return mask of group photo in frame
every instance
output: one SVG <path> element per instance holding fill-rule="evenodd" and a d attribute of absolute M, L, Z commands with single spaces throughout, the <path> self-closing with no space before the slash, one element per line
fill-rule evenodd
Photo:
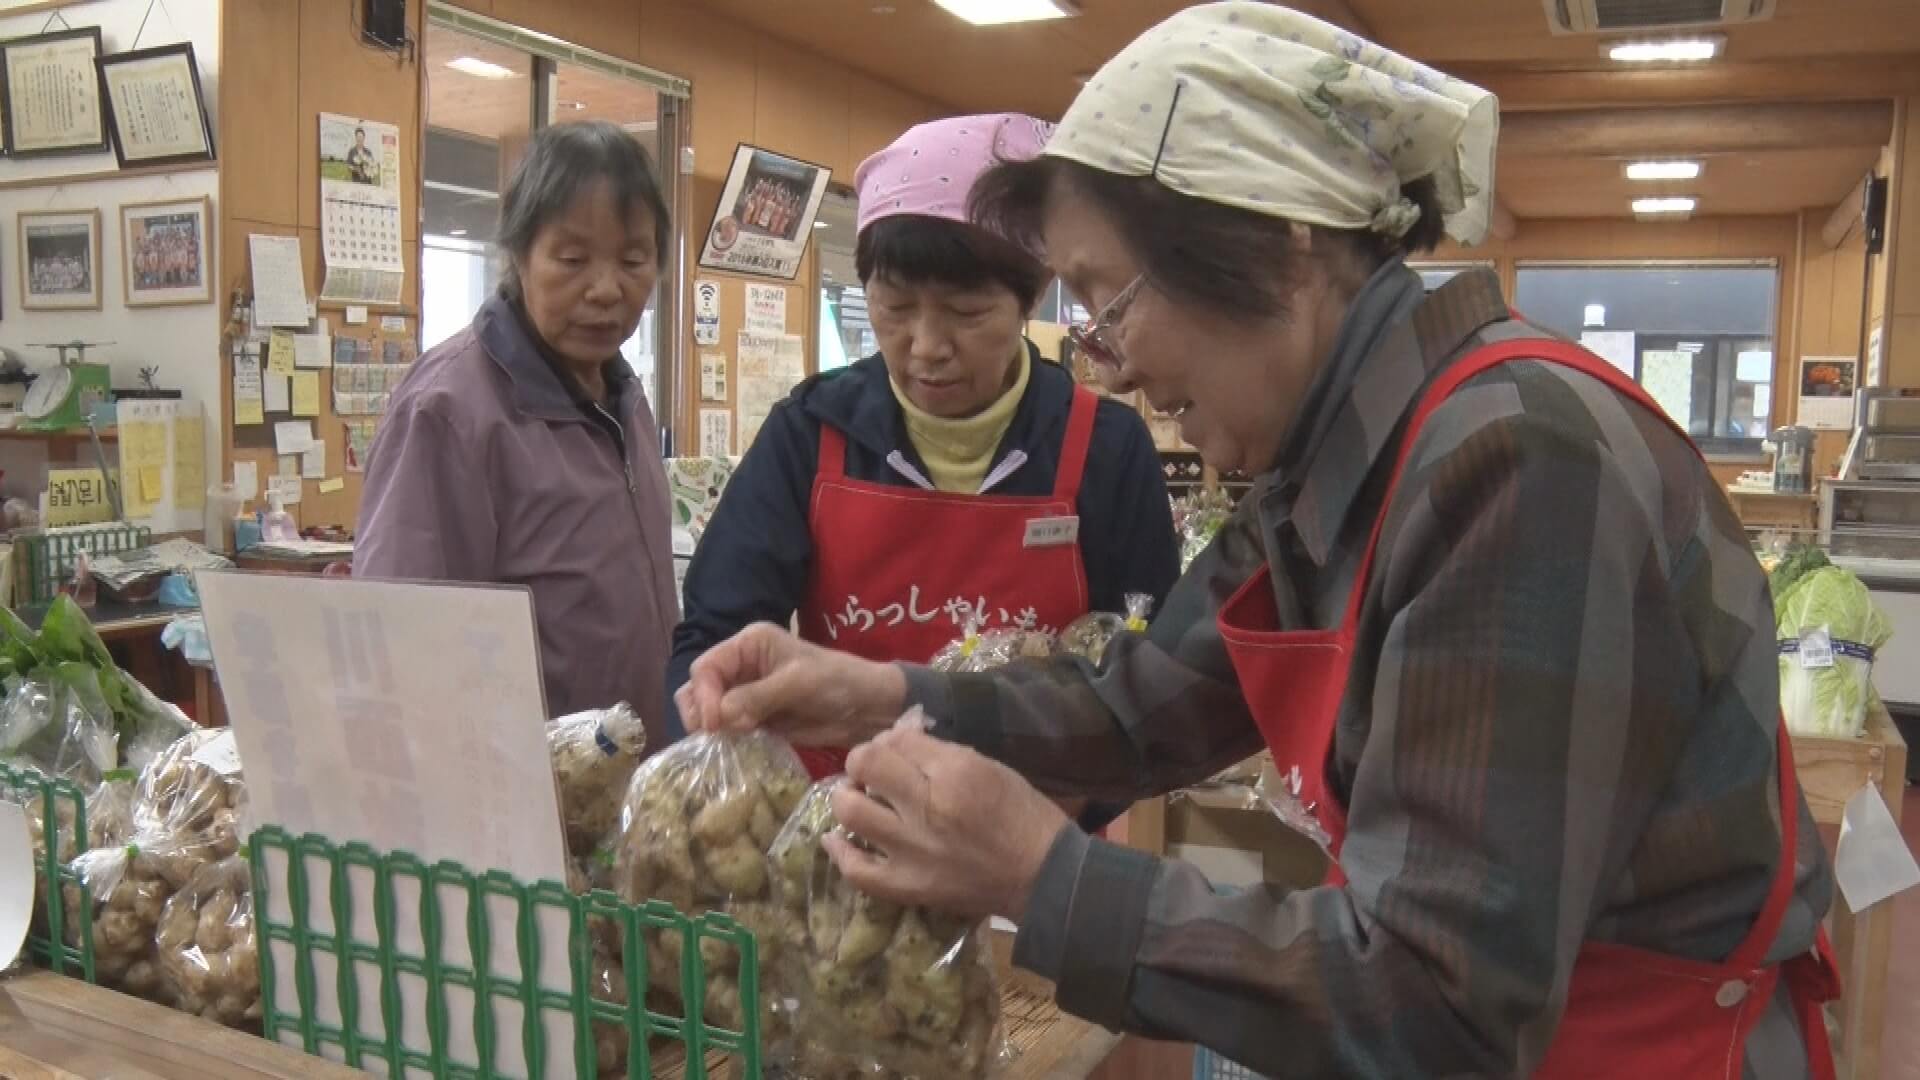
<path fill-rule="evenodd" d="M 7 155 L 20 158 L 106 151 L 110 142 L 98 60 L 104 50 L 98 26 L 49 32 L 0 42 L 0 109 L 4 122 L 4 145 Z"/>
<path fill-rule="evenodd" d="M 213 300 L 212 277 L 209 261 L 212 248 L 210 199 L 204 197 L 123 205 L 120 210 L 121 257 L 125 305 L 132 307 L 205 303 Z"/>
<path fill-rule="evenodd" d="M 215 160 L 213 136 L 192 43 L 178 43 L 99 57 L 96 62 L 100 84 L 107 99 L 113 148 L 121 168 L 183 164 Z"/>
<path fill-rule="evenodd" d="M 98 310 L 102 305 L 100 265 L 100 213 L 97 209 L 21 212 L 17 217 L 19 259 L 18 263 L 22 308 L 29 310 Z"/>

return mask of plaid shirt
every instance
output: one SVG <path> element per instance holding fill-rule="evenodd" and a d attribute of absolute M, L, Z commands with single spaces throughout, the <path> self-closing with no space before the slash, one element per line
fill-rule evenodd
<path fill-rule="evenodd" d="M 1589 377 L 1555 365 L 1518 361 L 1474 378 L 1434 414 L 1418 439 L 1392 503 L 1365 595 L 1349 689 L 1339 713 L 1329 779 L 1350 810 L 1341 860 L 1348 886 L 1275 886 L 1218 895 L 1196 868 L 1063 831 L 1035 886 L 1015 958 L 1056 982 L 1061 1006 L 1113 1028 L 1199 1043 L 1273 1077 L 1528 1076 L 1553 1038 L 1580 943 L 1594 938 L 1702 960 L 1723 960 L 1749 931 L 1781 852 L 1776 774 L 1777 660 L 1767 585 L 1740 526 L 1696 452 L 1661 420 Z M 1289 630 L 1339 621 L 1409 413 L 1426 383 L 1475 344 L 1544 334 L 1510 317 L 1491 272 L 1466 272 L 1424 299 L 1417 276 L 1396 262 L 1367 285 L 1282 460 L 1178 585 L 1146 637 L 1116 641 L 1099 672 L 1075 661 L 967 677 L 908 671 L 912 698 L 941 720 L 939 734 L 1009 763 L 1047 792 L 1129 800 L 1193 784 L 1262 748 L 1214 622 L 1221 603 L 1266 562 Z M 1808 950 L 1832 891 L 1825 852 L 1802 802 L 1796 892 L 1771 960 Z M 1747 1076 L 1803 1077 L 1804 1053 L 1782 989 L 1748 1044 Z"/>

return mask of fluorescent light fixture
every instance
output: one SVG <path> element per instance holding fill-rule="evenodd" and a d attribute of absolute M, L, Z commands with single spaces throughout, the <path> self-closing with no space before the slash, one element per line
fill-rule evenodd
<path fill-rule="evenodd" d="M 488 79 L 504 79 L 513 77 L 515 73 L 512 69 L 470 56 L 462 56 L 446 63 L 445 67 L 476 77 Z"/>
<path fill-rule="evenodd" d="M 1699 178 L 1702 170 L 1700 161 L 1643 161 L 1628 163 L 1625 171 L 1627 179 L 1639 181 L 1688 180 Z"/>
<path fill-rule="evenodd" d="M 1704 351 L 1705 344 L 1701 342 L 1686 341 L 1682 341 L 1677 344 L 1678 351 L 1697 353 Z"/>
<path fill-rule="evenodd" d="M 1663 215 L 1690 214 L 1696 207 L 1696 198 L 1683 196 L 1681 197 L 1662 197 L 1642 198 L 1633 200 L 1632 209 L 1636 215 Z"/>
<path fill-rule="evenodd" d="M 449 235 L 455 237 L 463 237 L 468 234 L 468 230 L 464 229 L 454 229 L 450 231 Z"/>
<path fill-rule="evenodd" d="M 830 227 L 830 223 L 825 220 L 816 219 L 813 223 L 813 228 L 818 229 L 822 229 Z"/>
<path fill-rule="evenodd" d="M 1077 0 L 933 0 L 938 6 L 959 18 L 976 26 L 998 25 L 1065 18 L 1079 14 Z"/>
<path fill-rule="evenodd" d="M 1694 37 L 1658 41 L 1618 42 L 1607 47 L 1607 55 L 1616 62 L 1631 63 L 1671 63 L 1704 61 L 1716 58 L 1724 47 L 1725 39 L 1724 35 L 1706 35 Z"/>
<path fill-rule="evenodd" d="M 1606 309 L 1603 304 L 1585 304 L 1583 315 L 1583 328 L 1603 328 L 1605 324 Z"/>

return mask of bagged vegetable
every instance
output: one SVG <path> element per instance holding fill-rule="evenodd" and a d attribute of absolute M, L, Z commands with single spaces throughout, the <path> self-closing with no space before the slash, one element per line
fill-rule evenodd
<path fill-rule="evenodd" d="M 13 677 L 0 712 L 0 756 L 31 766 L 48 775 L 68 780 L 88 791 L 119 763 L 113 718 L 94 670 L 83 664 L 69 663 L 36 669 L 35 674 Z"/>
<path fill-rule="evenodd" d="M 576 857 L 591 856 L 614 832 L 619 823 L 622 800 L 647 743 L 644 726 L 629 706 L 623 703 L 610 708 L 561 717 L 548 726 L 548 745 L 558 788 L 562 818 L 569 853 Z"/>
<path fill-rule="evenodd" d="M 230 729 L 197 729 L 160 752 L 141 773 L 133 809 L 134 836 L 176 838 L 181 849 L 203 854 L 205 862 L 237 855 L 244 835 L 245 790 Z M 181 877 L 176 884 L 185 885 L 186 877 Z"/>
<path fill-rule="evenodd" d="M 263 1015 L 249 866 L 241 856 L 230 856 L 204 865 L 183 888 L 166 900 L 155 933 L 155 958 L 163 983 L 163 996 L 176 1008 L 229 1027 L 256 1031 Z"/>
<path fill-rule="evenodd" d="M 1181 540 L 1180 565 L 1183 572 L 1209 546 L 1231 516 L 1234 509 L 1233 501 L 1225 492 L 1217 490 L 1210 491 L 1202 490 L 1172 501 L 1175 529 Z"/>
<path fill-rule="evenodd" d="M 171 1004 L 157 966 L 156 932 L 167 902 L 178 888 L 169 875 L 181 865 L 173 858 L 179 853 L 160 848 L 150 851 L 130 844 L 91 850 L 74 859 L 69 868 L 93 898 L 91 911 L 84 905 L 80 888 L 70 883 L 63 888 L 69 921 L 66 931 L 67 945 L 80 947 L 83 928 L 91 930 L 96 976 L 100 984 L 152 1001 Z"/>
<path fill-rule="evenodd" d="M 982 630 L 976 620 L 970 621 L 965 636 L 944 647 L 931 659 L 929 666 L 936 671 L 958 673 L 975 673 L 989 671 L 1021 659 L 1045 659 L 1058 653 L 1058 642 L 1052 636 L 1038 631 L 1015 629 Z"/>
<path fill-rule="evenodd" d="M 820 839 L 837 827 L 831 808 L 832 792 L 847 779 L 839 776 L 814 785 L 772 846 L 776 900 L 789 919 L 805 926 L 804 940 L 781 954 L 780 984 L 795 997 L 793 1025 L 812 1046 L 877 1071 L 917 1077 L 970 1078 L 989 1076 L 1001 1062 L 1005 1043 L 1001 1028 L 1000 999 L 982 926 L 973 920 L 883 901 L 856 891 L 834 865 Z"/>
<path fill-rule="evenodd" d="M 52 826 L 57 831 L 58 847 L 53 854 L 58 863 L 64 866 L 84 851 L 125 844 L 130 833 L 134 777 L 130 771 L 118 770 L 106 774 L 100 786 L 83 798 L 82 809 L 87 831 L 85 836 L 76 835 L 75 807 L 68 797 L 52 800 Z M 36 895 L 32 926 L 38 933 L 46 930 L 46 904 L 48 881 L 44 868 L 49 842 L 47 800 L 36 794 L 25 806 L 34 858 Z"/>
<path fill-rule="evenodd" d="M 797 936 L 797 928 L 782 928 L 774 918 L 766 851 L 805 792 L 808 778 L 796 754 L 781 740 L 759 732 L 737 736 L 693 735 L 648 760 L 634 774 L 623 809 L 613 872 L 614 891 L 631 903 L 662 899 L 690 916 L 717 910 L 730 913 L 760 937 L 763 972 L 785 938 Z M 703 939 L 700 946 L 708 975 L 704 1018 L 738 1031 L 742 1020 L 735 949 L 723 942 Z M 649 930 L 647 940 L 649 985 L 670 999 L 678 1000 L 683 942 L 679 933 Z"/>
<path fill-rule="evenodd" d="M 1826 566 L 1808 572 L 1789 588 L 1784 598 L 1777 598 L 1781 707 L 1790 732 L 1797 734 L 1856 737 L 1864 733 L 1874 655 L 1893 636 L 1892 622 L 1873 604 L 1868 588 L 1852 574 L 1838 567 Z"/>
<path fill-rule="evenodd" d="M 1068 626 L 1060 635 L 1059 646 L 1061 651 L 1082 657 L 1098 667 L 1110 642 L 1122 632 L 1142 633 L 1146 631 L 1153 603 L 1151 595 L 1134 593 L 1125 597 L 1126 612 L 1124 616 L 1106 612 L 1096 612 L 1081 616 Z"/>

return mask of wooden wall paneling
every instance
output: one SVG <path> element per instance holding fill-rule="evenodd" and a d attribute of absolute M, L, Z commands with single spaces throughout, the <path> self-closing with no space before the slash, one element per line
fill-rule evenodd
<path fill-rule="evenodd" d="M 479 14 L 493 16 L 494 0 L 447 0 L 452 6 L 459 7 Z"/>
<path fill-rule="evenodd" d="M 693 84 L 690 143 L 694 151 L 696 175 L 716 179 L 724 177 L 738 143 L 754 141 L 757 33 L 737 27 L 717 27 L 713 19 L 692 6 L 670 0 L 650 0 L 640 8 L 640 35 L 634 61 L 689 80 Z M 696 217 L 710 214 L 717 189 L 710 198 L 696 195 L 691 209 Z M 690 234 L 705 229 L 708 219 L 689 226 Z"/>
<path fill-rule="evenodd" d="M 568 42 L 625 59 L 634 53 L 640 32 L 642 3 L 633 0 L 491 0 L 492 16 L 504 22 L 540 32 Z"/>
<path fill-rule="evenodd" d="M 763 37 L 756 43 L 757 73 L 755 88 L 755 142 L 771 150 L 830 168 L 842 182 L 849 182 L 853 166 L 848 164 L 849 84 L 845 70 L 820 57 L 804 53 L 787 44 Z"/>
<path fill-rule="evenodd" d="M 298 67 L 299 93 L 296 131 L 298 155 L 298 224 L 309 227 L 319 226 L 318 114 L 327 112 L 398 125 L 402 150 L 403 236 L 410 241 L 418 240 L 418 202 L 422 188 L 418 147 L 421 72 L 416 64 L 360 42 L 354 33 L 356 0 L 300 0 L 300 20 L 295 55 L 289 59 Z M 418 37 L 422 30 L 422 4 L 408 7 L 409 29 Z"/>
<path fill-rule="evenodd" d="M 299 39 L 300 5 L 282 0 L 229 0 L 222 7 L 220 83 L 230 91 L 222 95 L 218 107 L 221 193 L 220 216 L 294 224 L 298 210 L 298 60 L 287 45 Z"/>
<path fill-rule="evenodd" d="M 926 101 L 856 73 L 849 76 L 850 98 L 848 141 L 849 172 L 841 179 L 851 186 L 854 169 L 869 156 L 883 149 L 914 125 L 934 118 L 937 113 Z"/>

